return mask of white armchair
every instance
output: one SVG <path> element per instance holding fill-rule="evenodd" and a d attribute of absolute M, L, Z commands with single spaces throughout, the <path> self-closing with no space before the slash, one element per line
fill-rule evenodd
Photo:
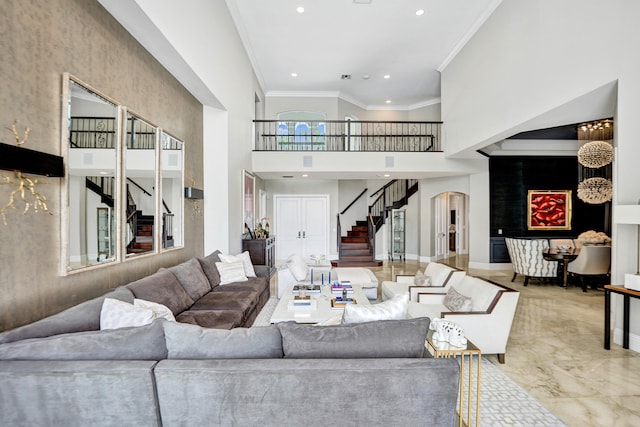
<path fill-rule="evenodd" d="M 519 297 L 519 292 L 495 283 L 471 276 L 465 276 L 460 283 L 451 286 L 459 293 L 472 299 L 472 311 L 466 312 L 452 312 L 443 304 L 446 293 L 418 293 L 418 302 L 409 302 L 409 314 L 411 318 L 420 317 L 441 318 L 452 321 L 461 326 L 466 337 L 470 340 L 480 349 L 483 354 L 497 354 L 500 363 L 504 363 L 507 343 L 509 336 Z"/>
<path fill-rule="evenodd" d="M 587 292 L 587 286 L 584 280 L 585 276 L 589 276 L 608 275 L 610 271 L 611 257 L 611 247 L 600 245 L 595 246 L 591 245 L 584 245 L 581 249 L 576 259 L 568 264 L 568 273 L 579 276 L 583 292 Z"/>
<path fill-rule="evenodd" d="M 382 300 L 388 300 L 399 294 L 403 294 L 409 292 L 411 301 L 417 301 L 417 292 L 445 292 L 453 284 L 459 283 L 466 274 L 466 272 L 437 262 L 429 262 L 424 270 L 424 274 L 430 281 L 429 285 L 419 286 L 414 284 L 415 276 L 409 275 L 397 275 L 394 281 L 383 281 L 381 288 L 382 296 Z"/>

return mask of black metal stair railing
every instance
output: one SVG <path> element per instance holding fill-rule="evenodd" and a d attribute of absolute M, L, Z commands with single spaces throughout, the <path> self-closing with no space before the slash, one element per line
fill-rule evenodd
<path fill-rule="evenodd" d="M 392 121 L 354 121 L 326 120 L 322 121 L 306 120 L 254 120 L 255 134 L 254 151 L 331 151 L 346 152 L 350 151 L 361 152 L 441 152 L 441 132 L 442 122 Z"/>

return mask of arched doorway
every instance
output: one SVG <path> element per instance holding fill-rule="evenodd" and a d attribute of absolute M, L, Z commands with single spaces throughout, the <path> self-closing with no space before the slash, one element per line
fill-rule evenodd
<path fill-rule="evenodd" d="M 468 195 L 457 192 L 444 192 L 434 196 L 434 217 L 435 255 L 436 259 L 441 259 L 446 258 L 454 254 L 468 254 Z"/>

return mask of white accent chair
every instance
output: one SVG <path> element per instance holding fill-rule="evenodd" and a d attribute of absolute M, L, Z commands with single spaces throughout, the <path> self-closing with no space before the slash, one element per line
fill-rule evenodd
<path fill-rule="evenodd" d="M 415 276 L 409 275 L 397 275 L 394 281 L 383 281 L 381 288 L 383 301 L 390 299 L 399 294 L 403 294 L 409 292 L 411 301 L 417 301 L 417 292 L 446 292 L 449 286 L 459 282 L 466 275 L 466 271 L 458 270 L 444 264 L 434 262 L 429 262 L 424 270 L 424 274 L 431 283 L 428 285 L 419 286 L 414 284 Z"/>
<path fill-rule="evenodd" d="M 579 276 L 583 292 L 587 292 L 587 286 L 584 280 L 585 276 L 609 275 L 610 271 L 611 257 L 611 247 L 602 245 L 583 245 L 576 259 L 569 263 L 568 268 L 568 273 Z"/>
<path fill-rule="evenodd" d="M 450 286 L 459 293 L 472 299 L 472 311 L 464 312 L 453 312 L 443 304 L 446 294 L 445 292 L 435 293 L 426 292 L 418 294 L 418 302 L 409 302 L 409 316 L 413 318 L 426 316 L 432 319 L 440 318 L 452 321 L 461 326 L 466 337 L 470 340 L 480 349 L 483 354 L 496 354 L 500 363 L 504 363 L 507 344 L 520 293 L 514 290 L 495 283 L 471 276 L 465 275 L 460 283 Z"/>
<path fill-rule="evenodd" d="M 530 278 L 558 278 L 558 262 L 554 261 L 548 261 L 543 258 L 543 251 L 549 247 L 549 243 L 547 239 L 505 238 L 505 241 L 511 261 L 514 274 L 511 280 L 512 283 L 518 274 L 525 275 L 524 286 L 527 286 Z"/>

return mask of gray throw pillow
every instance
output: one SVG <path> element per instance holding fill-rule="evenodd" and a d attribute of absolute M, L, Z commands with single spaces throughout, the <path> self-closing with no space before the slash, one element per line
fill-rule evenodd
<path fill-rule="evenodd" d="M 455 312 L 467 312 L 472 311 L 472 298 L 463 295 L 456 291 L 452 286 L 448 291 L 444 298 L 443 303 L 450 311 Z"/>
<path fill-rule="evenodd" d="M 119 287 L 102 296 L 86 301 L 61 312 L 29 324 L 1 333 L 0 334 L 0 344 L 12 342 L 32 338 L 40 338 L 74 332 L 91 331 L 96 331 L 100 329 L 100 316 L 104 299 L 109 298 L 115 299 L 133 304 L 134 296 L 130 290 L 125 287 Z"/>
<path fill-rule="evenodd" d="M 165 305 L 176 315 L 186 310 L 193 305 L 194 301 L 189 295 L 173 273 L 166 269 L 161 269 L 154 274 L 142 278 L 125 286 L 133 293 L 136 298 L 154 302 Z"/>
<path fill-rule="evenodd" d="M 278 326 L 280 330 L 285 358 L 417 358 L 426 356 L 425 351 L 425 342 L 430 322 L 430 318 L 420 318 L 401 320 L 385 320 L 363 323 L 321 327 L 308 325 L 301 325 L 293 322 L 279 323 Z"/>
<path fill-rule="evenodd" d="M 281 334 L 275 325 L 247 328 L 236 328 L 229 330 L 203 328 L 196 325 L 168 322 L 164 322 L 164 327 L 169 359 L 236 359 L 283 358 Z"/>
<path fill-rule="evenodd" d="M 143 326 L 100 331 L 80 332 L 35 339 L 29 339 L 0 345 L 0 360 L 161 360 L 167 358 L 167 351 L 162 324 L 166 320 L 157 320 L 150 324 Z"/>
<path fill-rule="evenodd" d="M 204 258 L 198 258 L 204 273 L 209 281 L 210 285 L 212 289 L 218 286 L 220 282 L 220 276 L 215 264 L 217 262 L 221 261 L 219 257 L 220 251 L 216 250 Z"/>
<path fill-rule="evenodd" d="M 207 278 L 205 275 L 199 262 L 195 257 L 189 260 L 168 269 L 176 276 L 176 277 L 180 283 L 185 289 L 191 298 L 196 301 L 206 294 L 211 291 L 211 287 Z"/>

